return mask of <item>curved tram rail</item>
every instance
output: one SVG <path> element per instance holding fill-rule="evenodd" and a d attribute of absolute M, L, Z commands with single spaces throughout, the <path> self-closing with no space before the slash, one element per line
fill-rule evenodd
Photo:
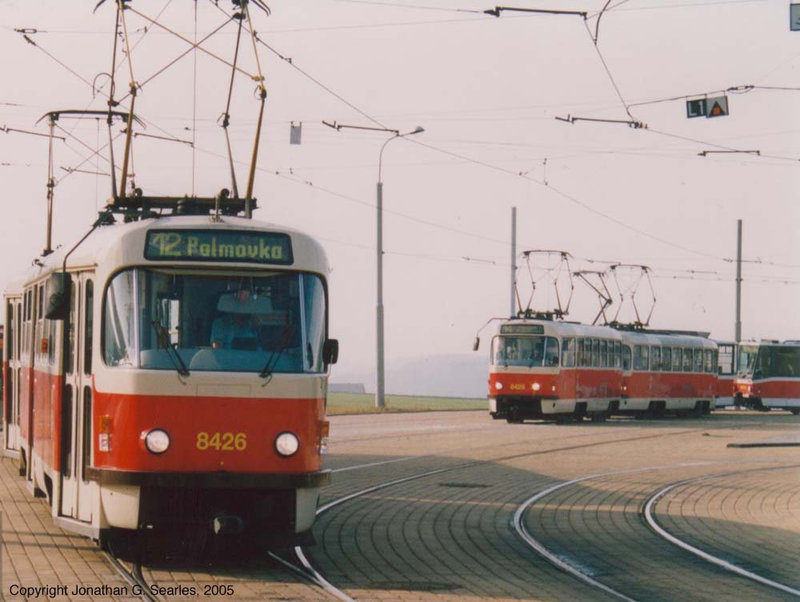
<path fill-rule="evenodd" d="M 420 525 L 419 521 L 437 517 L 451 521 L 431 526 L 426 522 L 425 532 L 431 534 L 461 533 L 466 528 L 477 528 L 478 524 L 485 525 L 495 537 L 501 523 L 508 524 L 502 516 L 506 511 L 514 515 L 511 523 L 516 526 L 515 536 L 539 556 L 558 569 L 555 573 L 542 573 L 542 581 L 535 578 L 526 581 L 521 579 L 520 583 L 534 584 L 560 583 L 559 587 L 569 587 L 564 580 L 563 574 L 570 575 L 585 586 L 595 589 L 600 596 L 609 595 L 618 599 L 631 600 L 647 599 L 647 592 L 668 591 L 650 588 L 670 587 L 665 583 L 679 575 L 688 575 L 692 583 L 703 583 L 715 579 L 713 572 L 703 564 L 693 563 L 678 551 L 665 552 L 669 547 L 658 538 L 646 536 L 648 532 L 643 519 L 639 520 L 639 512 L 654 488 L 663 489 L 664 475 L 670 471 L 678 473 L 691 471 L 704 473 L 719 470 L 715 467 L 726 465 L 728 461 L 693 461 L 647 465 L 637 469 L 597 472 L 554 484 L 551 478 L 537 487 L 538 492 L 520 504 L 515 511 L 501 509 L 508 504 L 509 494 L 520 500 L 524 499 L 520 493 L 526 485 L 513 487 L 502 471 L 494 478 L 476 475 L 484 474 L 479 468 L 488 464 L 507 464 L 512 471 L 506 474 L 513 479 L 513 468 L 523 458 L 540 457 L 557 453 L 586 450 L 590 453 L 599 446 L 614 445 L 621 442 L 617 440 L 557 442 L 552 441 L 535 451 L 520 450 L 521 453 L 494 453 L 495 444 L 486 445 L 487 458 L 482 460 L 466 460 L 458 461 L 443 468 L 433 468 L 428 460 L 423 462 L 429 466 L 427 470 L 418 468 L 410 462 L 428 458 L 433 461 L 438 455 L 414 455 L 334 469 L 334 472 L 352 471 L 361 468 L 365 470 L 380 470 L 381 465 L 397 465 L 402 462 L 409 462 L 408 466 L 397 472 L 398 478 L 389 478 L 382 482 L 368 486 L 356 487 L 319 508 L 319 514 L 323 514 L 345 504 L 365 497 L 371 498 L 369 515 L 361 515 L 366 509 L 363 504 L 353 508 L 353 515 L 360 518 L 348 518 L 344 515 L 337 516 L 333 521 L 317 521 L 321 525 L 330 530 L 331 553 L 339 554 L 344 550 L 354 549 L 354 556 L 348 560 L 338 557 L 331 557 L 332 566 L 337 566 L 336 573 L 347 570 L 346 574 L 352 575 L 352 585 L 345 587 L 346 595 L 355 596 L 350 587 L 364 587 L 368 589 L 387 587 L 403 587 L 403 582 L 426 592 L 426 585 L 457 588 L 478 596 L 481 586 L 475 579 L 480 580 L 480 575 L 465 574 L 449 580 L 441 578 L 452 562 L 459 562 L 460 554 L 467 554 L 471 561 L 482 564 L 490 571 L 501 563 L 509 573 L 499 578 L 504 582 L 526 566 L 531 570 L 537 565 L 519 551 L 525 547 L 509 545 L 514 530 L 508 530 L 509 539 L 484 540 L 483 536 L 493 537 L 488 532 L 480 536 L 474 531 L 446 543 L 419 543 L 413 536 L 419 533 Z M 566 545 L 579 546 L 559 552 L 557 547 L 527 530 L 524 520 L 525 513 L 538 504 L 547 514 L 546 524 L 553 525 L 555 519 L 560 525 L 562 518 L 553 518 L 561 503 L 551 498 L 558 491 L 566 491 L 567 501 L 578 514 L 583 513 L 589 491 L 585 486 L 570 493 L 569 488 L 585 484 L 593 491 L 589 504 L 593 507 L 608 508 L 606 519 L 611 522 L 599 523 L 599 527 L 617 532 L 615 525 L 618 518 L 623 525 L 630 525 L 632 530 L 625 529 L 626 536 L 637 542 L 638 554 L 642 554 L 638 568 L 628 567 L 625 560 L 608 547 L 612 559 L 608 565 L 599 559 L 604 553 L 599 551 L 611 540 L 616 541 L 616 546 L 623 545 L 616 535 L 603 543 L 602 533 L 598 532 L 600 546 L 583 560 L 580 545 L 570 534 L 564 534 Z M 480 487 L 479 482 L 494 483 L 499 487 L 502 480 L 505 484 L 493 494 L 444 496 L 437 510 L 435 505 L 438 498 L 434 481 L 430 486 L 425 485 L 411 486 L 412 482 L 462 470 L 463 476 L 456 479 L 451 483 L 439 483 L 440 486 Z M 384 550 L 379 552 L 382 560 L 374 560 L 371 566 L 385 579 L 383 571 L 397 575 L 397 581 L 380 581 L 381 577 L 371 580 L 360 577 L 365 569 L 361 568 L 359 552 L 374 554 L 378 543 L 356 538 L 363 525 L 363 537 L 374 531 L 381 532 L 387 528 L 385 521 L 391 521 L 393 531 L 399 539 L 388 542 L 381 540 Z M 656 569 L 651 565 L 659 553 L 668 553 L 668 569 L 664 571 L 664 584 L 652 586 L 639 581 L 639 570 Z M 675 423 L 668 433 L 658 428 L 658 434 L 636 433 L 640 436 L 628 437 L 624 441 L 646 441 L 667 436 L 683 437 L 704 434 L 703 430 L 695 428 L 673 430 Z M 302 549 L 296 549 L 297 554 L 308 570 L 323 576 L 329 565 L 320 556 L 318 567 L 312 566 L 312 561 L 306 557 Z M 513 564 L 508 563 L 509 558 L 500 557 L 490 560 L 488 553 L 500 553 L 501 546 L 515 559 Z M 443 552 L 441 545 L 448 545 L 446 556 L 439 561 L 425 554 Z M 432 563 L 429 569 L 417 573 L 413 571 L 416 563 Z M 598 487 L 590 486 L 589 481 L 606 479 L 609 484 Z M 760 586 L 756 583 L 746 593 L 750 595 L 759 595 Z M 387 507 L 374 508 L 378 497 L 386 499 Z M 610 508 L 623 503 L 624 517 Z M 484 595 L 500 595 L 498 589 L 483 589 Z M 448 449 L 447 457 L 457 458 L 459 449 Z M 593 509 L 586 518 L 591 524 L 597 510 Z M 416 509 L 415 501 L 421 497 L 426 502 Z M 366 516 L 372 517 L 380 522 L 373 527 Z M 637 476 L 650 473 L 654 476 L 646 480 Z M 383 496 L 377 496 L 376 491 L 391 490 Z M 471 446 L 462 450 L 475 452 L 478 448 Z M 335 539 L 345 533 L 348 538 L 343 541 Z M 598 565 L 592 560 L 599 552 Z M 572 525 L 572 517 L 562 519 Z M 404 540 L 406 531 L 413 539 Z M 410 556 L 398 556 L 403 550 Z M 342 567 L 352 566 L 353 573 Z M 589 434 L 584 430 L 581 439 Z M 606 571 L 617 576 L 608 577 Z M 727 583 L 729 589 L 737 587 Z M 465 510 L 455 509 L 463 505 Z M 577 516 L 578 524 L 583 519 Z M 396 560 L 399 564 L 392 564 L 392 560 Z M 493 489 L 483 489 L 487 493 Z M 753 573 L 759 572 L 751 567 Z M 787 465 L 780 468 L 792 468 Z"/>

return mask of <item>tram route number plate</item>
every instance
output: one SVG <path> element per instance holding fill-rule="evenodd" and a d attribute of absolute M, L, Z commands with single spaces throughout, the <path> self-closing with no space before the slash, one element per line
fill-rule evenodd
<path fill-rule="evenodd" d="M 291 239 L 288 234 L 279 232 L 235 231 L 216 229 L 154 229 L 147 232 L 144 254 L 146 259 L 157 261 L 206 261 L 239 262 L 278 265 L 289 265 L 293 263 Z"/>

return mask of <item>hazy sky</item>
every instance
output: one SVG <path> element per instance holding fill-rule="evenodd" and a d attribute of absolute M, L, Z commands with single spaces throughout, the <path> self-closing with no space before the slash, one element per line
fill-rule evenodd
<path fill-rule="evenodd" d="M 260 206 L 255 218 L 302 229 L 322 240 L 331 262 L 331 334 L 341 340 L 340 372 L 375 366 L 375 190 L 379 151 L 390 133 L 328 128 L 321 121 L 410 131 L 421 125 L 426 132 L 388 144 L 382 159 L 385 211 L 385 290 L 387 366 L 404 357 L 469 352 L 474 334 L 489 318 L 509 314 L 511 207 L 517 207 L 518 249 L 556 249 L 570 252 L 572 269 L 603 270 L 612 262 L 649 265 L 656 297 L 652 327 L 706 330 L 719 340 L 733 338 L 736 219 L 744 224 L 743 337 L 800 339 L 800 132 L 800 32 L 790 32 L 789 0 L 520 0 L 509 7 L 587 11 L 587 16 L 503 12 L 499 18 L 482 13 L 495 4 L 476 0 L 277 0 L 269 3 L 271 15 L 251 6 L 260 40 L 258 50 L 269 93 L 254 192 Z M 225 110 L 230 71 L 219 59 L 233 57 L 235 26 L 228 24 L 204 46 L 211 54 L 189 54 L 161 73 L 188 45 L 127 11 L 135 81 L 140 84 L 135 112 L 147 123 L 134 145 L 135 183 L 148 194 L 212 194 L 231 185 L 219 117 Z M 106 107 L 115 5 L 108 0 L 92 13 L 96 1 L 0 0 L 0 126 L 46 133 L 42 115 L 51 110 Z M 7 218 L 0 222 L 0 282 L 8 283 L 43 249 L 48 140 L 14 132 L 0 133 L 0 173 Z M 55 146 L 55 244 L 66 244 L 84 234 L 110 194 L 109 178 L 107 161 L 91 154 L 109 139 L 104 123 L 63 120 Z M 231 2 L 134 0 L 131 5 L 189 39 L 202 38 L 226 22 Z M 238 73 L 230 126 L 240 190 L 244 190 L 257 110 L 253 81 Z M 686 97 L 717 96 L 728 91 L 729 117 L 686 119 Z M 576 281 L 570 320 L 591 321 L 598 307 L 593 291 Z M 553 296 L 542 282 L 534 295 L 534 307 L 552 308 Z M 125 96 L 130 78 L 127 64 L 119 63 L 116 97 Z M 256 74 L 251 42 L 241 47 L 241 68 Z M 302 124 L 302 145 L 289 145 L 291 123 Z M 638 122 L 647 127 L 592 121 L 564 121 L 573 117 Z M 647 309 L 648 289 L 641 289 L 639 301 Z M 195 146 L 154 136 L 196 141 Z M 14 29 L 25 29 L 34 46 Z"/>

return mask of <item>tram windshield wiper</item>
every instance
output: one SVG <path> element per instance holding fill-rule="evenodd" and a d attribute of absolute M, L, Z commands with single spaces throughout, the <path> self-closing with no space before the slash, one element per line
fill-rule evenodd
<path fill-rule="evenodd" d="M 177 350 L 177 343 L 170 343 L 169 331 L 158 320 L 153 320 L 152 324 L 157 334 L 158 346 L 165 349 L 177 372 L 182 376 L 189 376 L 190 372 Z"/>
<path fill-rule="evenodd" d="M 270 352 L 264 367 L 260 373 L 259 376 L 267 380 L 268 383 L 271 379 L 273 371 L 283 352 L 288 348 L 291 334 L 291 325 L 287 323 L 278 338 L 279 342 L 278 346 Z"/>

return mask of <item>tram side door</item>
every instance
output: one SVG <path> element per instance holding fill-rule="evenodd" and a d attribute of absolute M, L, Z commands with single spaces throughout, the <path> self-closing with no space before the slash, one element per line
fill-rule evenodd
<path fill-rule="evenodd" d="M 64 324 L 64 353 L 63 362 L 64 384 L 62 395 L 61 430 L 61 515 L 91 523 L 93 510 L 90 492 L 91 484 L 86 477 L 86 470 L 91 461 L 92 391 L 91 385 L 94 288 L 91 273 L 74 274 L 72 279 L 70 313 Z"/>

